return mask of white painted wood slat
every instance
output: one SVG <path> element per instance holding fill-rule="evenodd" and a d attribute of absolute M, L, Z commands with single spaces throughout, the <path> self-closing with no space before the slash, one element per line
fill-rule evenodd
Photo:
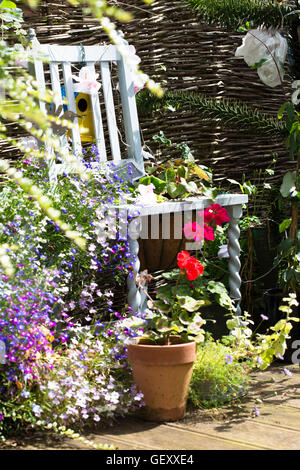
<path fill-rule="evenodd" d="M 124 65 L 124 59 L 118 62 L 119 81 L 119 85 L 122 103 L 125 132 L 126 137 L 128 157 L 134 159 L 141 167 L 143 164 L 142 148 L 140 136 L 140 131 L 135 96 L 131 71 Z"/>
<path fill-rule="evenodd" d="M 61 85 L 59 73 L 59 69 L 58 64 L 54 62 L 50 62 L 50 73 L 52 89 L 55 94 L 54 103 L 56 107 L 57 110 L 59 106 L 63 105 L 63 101 L 61 89 Z M 61 144 L 66 150 L 68 147 L 68 143 L 66 134 L 60 137 Z M 62 112 L 60 116 L 64 113 Z"/>
<path fill-rule="evenodd" d="M 34 60 L 34 70 L 36 81 L 38 82 L 38 86 L 41 93 L 44 93 L 46 89 L 45 79 L 43 63 L 41 60 Z M 39 105 L 41 110 L 45 113 L 46 113 L 46 106 L 44 101 L 39 100 Z"/>
<path fill-rule="evenodd" d="M 63 62 L 62 65 L 64 81 L 65 91 L 68 104 L 68 110 L 73 112 L 77 114 L 72 78 L 71 65 L 69 62 Z M 72 131 L 72 142 L 73 150 L 78 157 L 82 149 L 81 145 L 81 141 L 78 123 L 78 119 L 74 118 L 74 123 L 77 124 Z"/>
<path fill-rule="evenodd" d="M 110 67 L 110 63 L 106 61 L 101 61 L 100 66 L 102 81 L 102 85 L 108 125 L 110 142 L 112 157 L 115 164 L 119 163 L 121 159 L 121 154 L 120 150 L 118 130 L 117 125 L 115 113 L 115 107 L 113 98 L 111 78 Z"/>
<path fill-rule="evenodd" d="M 60 63 L 66 61 L 66 60 L 72 63 L 78 63 L 82 62 L 82 50 L 79 46 L 75 46 L 43 45 L 39 45 L 39 50 L 48 57 L 49 60 L 53 62 L 58 62 Z M 110 61 L 116 61 L 120 60 L 120 55 L 115 46 L 111 45 L 105 46 L 84 46 L 85 60 L 87 62 Z"/>
<path fill-rule="evenodd" d="M 99 152 L 100 160 L 105 162 L 107 159 L 106 147 L 105 142 L 103 126 L 99 96 L 98 94 L 94 93 L 90 95 L 91 101 L 91 108 L 92 108 L 94 128 L 95 132 L 96 146 Z M 93 62 L 87 62 L 87 65 L 91 67 L 95 72 L 95 66 Z"/>

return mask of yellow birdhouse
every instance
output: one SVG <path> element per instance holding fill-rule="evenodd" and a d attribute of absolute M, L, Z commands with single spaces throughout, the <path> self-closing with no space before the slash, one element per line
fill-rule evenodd
<path fill-rule="evenodd" d="M 79 93 L 75 95 L 76 111 L 78 115 L 78 122 L 81 139 L 81 141 L 86 142 L 91 142 L 95 141 L 95 135 L 93 119 L 91 104 L 91 95 L 84 93 Z"/>

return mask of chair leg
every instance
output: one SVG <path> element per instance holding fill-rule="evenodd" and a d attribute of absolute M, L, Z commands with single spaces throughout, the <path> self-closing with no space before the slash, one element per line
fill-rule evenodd
<path fill-rule="evenodd" d="M 230 295 L 232 299 L 235 302 L 237 310 L 235 314 L 240 315 L 241 313 L 241 309 L 240 305 L 241 299 L 241 293 L 240 289 L 241 285 L 241 280 L 239 272 L 241 267 L 240 258 L 240 247 L 239 242 L 240 230 L 238 224 L 240 218 L 242 214 L 242 205 L 235 205 L 227 208 L 230 217 L 230 221 L 228 231 L 228 245 L 229 259 L 228 263 L 229 273 L 229 283 Z"/>
<path fill-rule="evenodd" d="M 127 297 L 128 301 L 128 306 L 132 309 L 132 313 L 136 313 L 140 311 L 142 300 L 140 290 L 138 286 L 136 281 L 140 268 L 140 261 L 138 256 L 139 252 L 139 245 L 138 240 L 141 230 L 141 223 L 140 218 L 135 218 L 130 223 L 128 232 L 129 236 L 129 247 L 131 255 L 134 257 L 133 269 L 129 274 L 127 280 L 128 293 Z"/>

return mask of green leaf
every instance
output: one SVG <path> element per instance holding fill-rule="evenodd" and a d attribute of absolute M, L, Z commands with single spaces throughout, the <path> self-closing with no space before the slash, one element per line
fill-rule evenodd
<path fill-rule="evenodd" d="M 283 220 L 281 224 L 279 226 L 279 232 L 281 233 L 285 231 L 287 229 L 288 229 L 292 221 L 292 219 L 286 219 L 284 220 Z"/>
<path fill-rule="evenodd" d="M 167 192 L 171 198 L 175 198 L 183 194 L 184 194 L 185 190 L 181 185 L 178 185 L 174 182 L 169 182 L 166 187 L 167 191 Z"/>
<path fill-rule="evenodd" d="M 285 239 L 279 244 L 278 250 L 279 248 L 279 252 L 283 253 L 287 253 L 287 255 L 289 251 L 294 245 L 294 239 L 289 237 Z"/>
<path fill-rule="evenodd" d="M 165 279 L 170 281 L 175 280 L 178 278 L 180 271 L 179 269 L 175 269 L 171 271 L 170 272 L 162 273 L 162 277 Z"/>
<path fill-rule="evenodd" d="M 159 135 L 157 135 L 157 134 L 152 137 L 153 140 L 163 144 L 167 146 L 171 146 L 172 142 L 171 140 L 166 138 L 163 132 L 164 131 L 160 131 Z"/>
<path fill-rule="evenodd" d="M 197 342 L 195 343 L 200 343 L 204 341 L 205 339 L 205 335 L 204 337 L 203 333 L 199 333 L 199 334 L 193 337 L 193 341 Z"/>
<path fill-rule="evenodd" d="M 151 184 L 152 182 L 156 190 L 160 193 L 162 193 L 166 191 L 166 182 L 152 175 L 150 177 Z"/>
<path fill-rule="evenodd" d="M 155 302 L 155 306 L 161 311 L 165 313 L 168 313 L 170 310 L 170 306 L 167 302 L 166 304 L 163 300 L 156 300 Z"/>
<path fill-rule="evenodd" d="M 180 165 L 177 170 L 177 173 L 179 177 L 186 178 L 188 173 L 188 168 L 182 165 Z"/>
<path fill-rule="evenodd" d="M 177 298 L 179 302 L 180 306 L 189 312 L 193 312 L 199 309 L 201 305 L 204 305 L 206 301 L 202 300 L 197 300 L 189 296 L 178 296 L 177 294 Z"/>
<path fill-rule="evenodd" d="M 263 58 L 258 62 L 254 63 L 251 67 L 251 68 L 256 69 L 260 68 L 268 59 L 264 58 Z"/>
<path fill-rule="evenodd" d="M 188 182 L 187 183 L 186 179 L 181 177 L 180 180 L 180 185 L 178 186 L 182 186 L 186 192 L 190 193 L 194 193 L 197 192 L 197 188 L 198 190 L 196 183 L 192 181 Z"/>
<path fill-rule="evenodd" d="M 151 182 L 151 178 L 150 176 L 146 176 L 139 179 L 139 184 L 146 185 L 146 186 L 150 184 Z"/>
<path fill-rule="evenodd" d="M 291 279 L 294 273 L 294 270 L 291 268 L 289 268 L 285 270 L 282 275 L 282 279 L 284 283 L 288 283 Z"/>
<path fill-rule="evenodd" d="M 16 9 L 17 7 L 15 3 L 9 0 L 3 0 L 0 5 L 0 8 L 9 9 Z"/>
<path fill-rule="evenodd" d="M 161 333 L 166 333 L 173 330 L 171 329 L 173 329 L 167 320 L 162 319 L 158 319 L 156 323 L 156 330 L 160 332 Z"/>
<path fill-rule="evenodd" d="M 166 180 L 169 182 L 174 182 L 176 177 L 176 173 L 174 169 L 172 168 L 168 168 L 166 172 Z"/>
<path fill-rule="evenodd" d="M 214 281 L 209 281 L 207 287 L 208 291 L 217 295 L 217 302 L 222 306 L 226 308 L 231 308 L 232 306 L 232 301 L 230 297 L 224 284 L 220 282 Z"/>
<path fill-rule="evenodd" d="M 169 302 L 170 303 L 172 303 L 173 299 L 173 287 L 169 285 L 167 285 L 159 288 L 157 295 L 157 298 L 165 300 Z"/>

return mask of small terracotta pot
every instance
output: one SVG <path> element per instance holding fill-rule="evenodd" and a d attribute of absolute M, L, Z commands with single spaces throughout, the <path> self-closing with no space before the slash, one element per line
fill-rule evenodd
<path fill-rule="evenodd" d="M 175 421 L 183 418 L 186 411 L 186 405 L 193 368 L 193 364 L 196 358 L 196 342 L 178 344 L 164 345 L 128 344 L 128 360 L 132 367 L 134 379 L 137 386 L 144 396 L 145 406 L 142 412 L 144 419 L 151 421 Z"/>

